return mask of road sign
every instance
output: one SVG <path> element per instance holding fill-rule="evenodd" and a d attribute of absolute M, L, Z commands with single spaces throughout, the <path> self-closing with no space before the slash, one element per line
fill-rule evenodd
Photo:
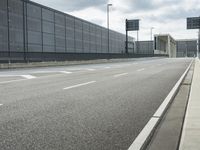
<path fill-rule="evenodd" d="M 189 17 L 191 18 L 187 18 L 187 29 L 200 29 L 200 17 Z"/>
<path fill-rule="evenodd" d="M 139 19 L 134 19 L 136 20 L 126 20 L 126 30 L 129 31 L 138 31 L 139 29 Z"/>

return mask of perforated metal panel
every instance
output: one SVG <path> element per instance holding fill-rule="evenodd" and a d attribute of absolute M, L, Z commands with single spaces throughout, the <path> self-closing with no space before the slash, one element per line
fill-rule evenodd
<path fill-rule="evenodd" d="M 3 51 L 8 51 L 8 33 L 7 30 L 8 32 L 7 27 L 1 26 L 0 26 L 0 52 Z"/>
<path fill-rule="evenodd" d="M 27 18 L 27 27 L 29 31 L 34 31 L 41 32 L 42 24 L 41 25 L 41 20 L 32 18 Z"/>
<path fill-rule="evenodd" d="M 2 10 L 0 10 L 0 26 L 7 26 L 8 23 L 6 22 L 8 21 L 7 18 L 7 12 Z"/>
<path fill-rule="evenodd" d="M 102 38 L 101 40 L 101 27 L 97 26 L 96 29 L 96 47 L 97 53 L 101 53 L 102 50 L 100 49 L 102 49 L 101 44 L 102 40 L 101 42 Z"/>
<path fill-rule="evenodd" d="M 42 52 L 42 45 L 36 44 L 30 44 L 29 42 L 28 47 L 28 52 Z"/>
<path fill-rule="evenodd" d="M 41 32 L 28 31 L 28 43 L 37 44 L 41 45 L 42 43 L 42 36 Z"/>
<path fill-rule="evenodd" d="M 9 25 L 10 35 L 9 33 L 10 41 L 10 51 L 17 52 L 23 52 L 24 50 L 24 34 L 23 13 L 23 2 L 19 0 L 18 1 L 14 0 L 8 0 L 9 14 Z"/>
<path fill-rule="evenodd" d="M 56 52 L 65 52 L 65 44 L 66 40 L 65 42 L 65 37 L 56 37 L 55 41 L 56 39 Z"/>
<path fill-rule="evenodd" d="M 30 4 L 27 4 L 27 16 L 31 18 L 34 18 L 41 19 L 41 7 Z"/>
<path fill-rule="evenodd" d="M 0 0 L 0 10 L 3 11 L 7 11 L 7 0 Z"/>
<path fill-rule="evenodd" d="M 45 21 L 43 21 L 43 32 L 48 33 L 54 34 L 54 23 Z"/>
<path fill-rule="evenodd" d="M 8 27 L 7 12 L 7 0 L 0 0 L 0 53 L 3 52 L 8 52 L 8 29 L 7 25 Z"/>
<path fill-rule="evenodd" d="M 96 26 L 92 24 L 90 24 L 90 53 L 96 53 Z"/>
<path fill-rule="evenodd" d="M 50 10 L 43 8 L 42 11 L 42 17 L 44 21 L 54 22 L 54 12 Z"/>
<path fill-rule="evenodd" d="M 82 54 L 83 50 L 83 34 L 82 25 L 82 21 L 78 19 L 75 19 L 75 44 L 76 52 L 81 52 Z"/>
<path fill-rule="evenodd" d="M 75 33 L 74 35 L 75 30 L 74 29 L 75 21 L 74 17 L 68 16 L 67 14 L 66 19 L 66 48 L 67 52 L 75 52 Z"/>
<path fill-rule="evenodd" d="M 65 16 L 64 15 L 59 13 L 55 13 L 55 23 L 62 26 L 65 26 Z"/>
<path fill-rule="evenodd" d="M 56 36 L 60 36 L 65 37 L 65 26 L 61 26 L 56 24 L 55 27 L 55 32 Z"/>

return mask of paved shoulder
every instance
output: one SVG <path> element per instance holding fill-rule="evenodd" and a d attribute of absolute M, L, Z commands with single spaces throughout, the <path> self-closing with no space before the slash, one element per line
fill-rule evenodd
<path fill-rule="evenodd" d="M 198 60 L 196 60 L 194 73 L 192 85 L 191 90 L 188 107 L 187 110 L 183 132 L 181 141 L 180 150 L 196 150 L 200 149 L 200 144 L 199 146 L 200 140 L 200 116 L 199 118 L 200 110 L 200 92 L 199 94 L 200 88 L 200 61 Z"/>

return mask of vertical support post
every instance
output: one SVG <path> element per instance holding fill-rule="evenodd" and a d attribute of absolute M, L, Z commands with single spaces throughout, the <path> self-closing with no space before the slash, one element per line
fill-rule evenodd
<path fill-rule="evenodd" d="M 127 55 L 128 53 L 128 35 L 127 24 L 128 20 L 126 18 L 126 41 L 125 46 L 126 44 L 125 48 L 126 46 L 126 51 L 125 51 Z"/>
<path fill-rule="evenodd" d="M 198 37 L 198 48 L 197 57 L 200 58 L 199 56 L 200 50 L 200 30 L 199 28 Z"/>
<path fill-rule="evenodd" d="M 24 62 L 25 62 L 29 61 L 27 59 L 28 45 L 28 30 L 27 26 L 28 28 L 27 17 L 27 1 L 23 1 L 23 32 L 24 36 L 23 34 L 24 38 Z"/>
<path fill-rule="evenodd" d="M 10 44 L 10 22 L 9 9 L 10 11 L 9 6 L 9 1 L 7 0 L 7 20 L 8 32 L 7 30 L 8 34 L 8 62 L 10 65 L 11 61 L 11 57 Z"/>
<path fill-rule="evenodd" d="M 110 51 L 109 49 L 110 47 L 109 44 L 110 46 L 109 39 L 110 35 L 109 34 L 109 3 L 107 6 L 107 21 L 108 35 L 108 56 Z"/>
<path fill-rule="evenodd" d="M 136 43 L 137 49 L 137 54 L 139 51 L 139 31 L 137 29 L 137 45 Z"/>
<path fill-rule="evenodd" d="M 109 43 L 110 39 L 110 35 L 109 22 L 109 7 L 113 5 L 111 4 L 107 4 L 107 21 L 108 35 L 108 60 L 110 55 L 109 52 L 110 54 L 110 41 Z"/>
<path fill-rule="evenodd" d="M 44 47 L 43 34 L 43 8 L 41 8 L 41 38 L 42 42 L 41 40 L 42 44 L 42 55 L 41 58 L 42 56 L 42 61 L 44 61 Z"/>

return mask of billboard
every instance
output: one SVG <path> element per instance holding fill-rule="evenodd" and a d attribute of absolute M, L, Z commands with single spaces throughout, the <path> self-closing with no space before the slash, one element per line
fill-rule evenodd
<path fill-rule="evenodd" d="M 136 20 L 126 20 L 126 30 L 129 31 L 138 31 L 139 29 L 139 19 L 134 19 Z"/>
<path fill-rule="evenodd" d="M 200 17 L 189 17 L 191 18 L 187 18 L 187 29 L 200 29 Z"/>

